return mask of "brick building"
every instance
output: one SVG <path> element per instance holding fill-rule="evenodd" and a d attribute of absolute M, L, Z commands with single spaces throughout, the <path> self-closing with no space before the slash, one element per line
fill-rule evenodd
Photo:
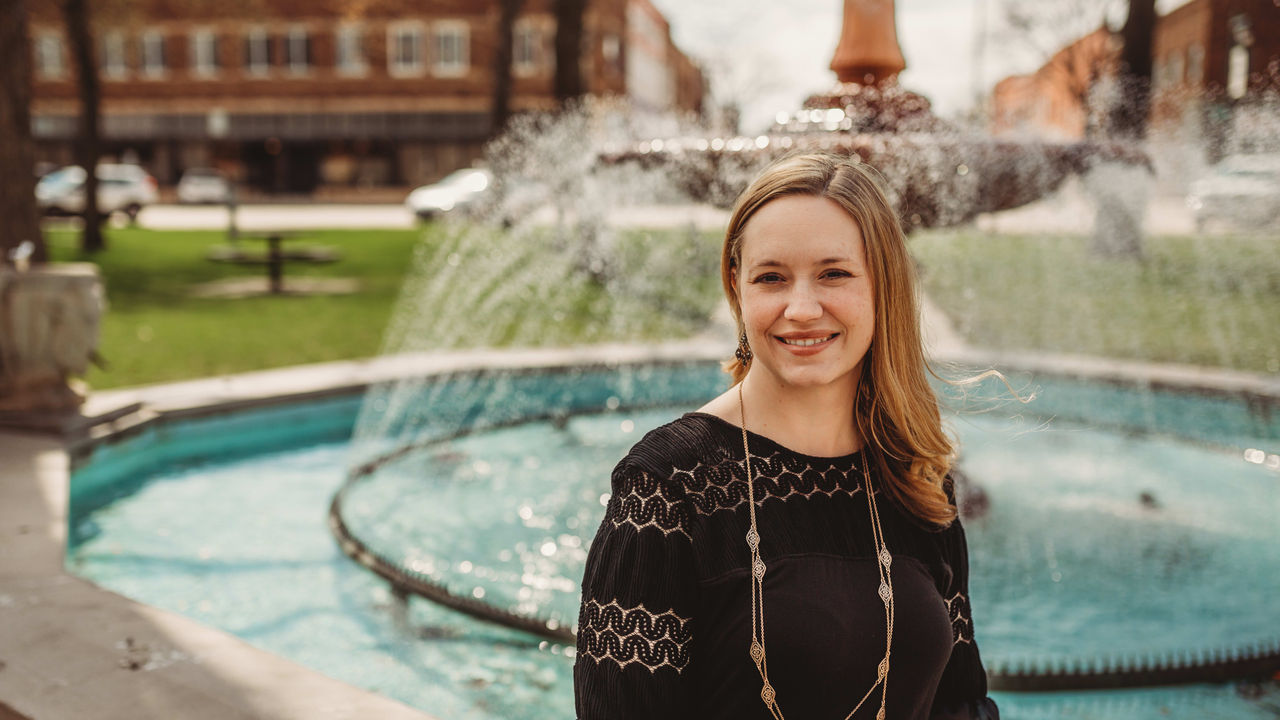
<path fill-rule="evenodd" d="M 137 159 L 164 184 L 175 182 L 186 167 L 217 166 L 249 188 L 266 192 L 310 193 L 316 189 L 410 185 L 430 181 L 477 158 L 491 133 L 491 110 L 499 26 L 499 0 L 268 0 L 264 2 L 188 0 L 105 0 L 94 5 L 93 31 L 102 82 L 102 123 L 105 155 Z M 705 86 L 702 72 L 672 42 L 666 21 L 648 0 L 588 0 L 584 18 L 582 69 L 586 93 L 627 97 L 638 110 L 700 112 Z M 69 164 L 79 105 L 63 20 L 54 3 L 33 3 L 30 29 L 34 59 L 32 122 L 41 160 Z M 513 112 L 554 108 L 554 0 L 525 0 L 514 30 L 511 103 Z"/>
<path fill-rule="evenodd" d="M 995 134 L 1032 133 L 1057 139 L 1078 139 L 1083 137 L 1088 120 L 1088 94 L 1101 76 L 1114 73 L 1119 49 L 1119 38 L 1106 28 L 1100 28 L 1060 50 L 1034 74 L 1006 77 L 995 85 L 992 98 L 992 126 Z"/>
<path fill-rule="evenodd" d="M 1249 119 L 1265 109 L 1259 106 L 1265 91 L 1275 89 L 1280 77 L 1280 5 L 1273 0 L 1193 0 L 1158 18 L 1153 39 L 1153 72 L 1152 127 L 1158 130 L 1191 126 L 1210 141 L 1211 147 L 1225 142 L 1222 133 L 1240 134 L 1233 142 L 1249 142 Z M 1114 74 L 1120 48 L 1118 36 L 1103 28 L 1070 44 L 1032 75 L 1006 78 L 996 85 L 993 95 L 993 125 L 995 132 L 1032 132 L 1066 138 L 1081 138 L 1088 124 L 1088 91 L 1096 81 Z"/>

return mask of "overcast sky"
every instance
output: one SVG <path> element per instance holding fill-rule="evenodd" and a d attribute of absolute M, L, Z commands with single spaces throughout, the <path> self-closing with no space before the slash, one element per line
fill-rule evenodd
<path fill-rule="evenodd" d="M 741 99 L 744 107 L 742 127 L 746 133 L 764 130 L 777 112 L 797 109 L 807 95 L 831 89 L 836 79 L 828 67 L 839 36 L 844 0 L 652 0 L 670 21 L 675 44 L 707 66 L 718 91 Z M 946 117 L 970 107 L 979 86 L 986 91 L 998 80 L 1010 74 L 1033 71 L 1047 58 L 1030 43 L 1024 43 L 999 32 L 999 0 L 899 0 L 896 4 L 898 37 L 908 66 L 899 79 L 906 88 L 922 93 L 931 100 L 937 113 Z M 981 63 L 975 63 L 975 41 L 983 24 L 988 30 Z M 1018 0 L 1025 3 L 1079 3 L 1086 6 L 1090 0 Z M 1158 0 L 1162 13 L 1188 0 Z M 1121 8 L 1117 22 L 1123 21 L 1123 3 L 1114 3 Z M 1090 28 L 1101 19 L 1087 21 Z"/>

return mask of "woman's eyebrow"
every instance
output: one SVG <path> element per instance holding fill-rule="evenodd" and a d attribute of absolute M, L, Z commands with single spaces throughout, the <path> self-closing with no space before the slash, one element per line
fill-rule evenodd
<path fill-rule="evenodd" d="M 777 260 L 767 259 L 750 264 L 752 268 L 779 267 L 785 267 L 787 264 Z M 840 256 L 842 257 L 833 257 L 825 258 L 817 262 L 818 265 L 828 265 L 852 262 L 852 258 Z"/>

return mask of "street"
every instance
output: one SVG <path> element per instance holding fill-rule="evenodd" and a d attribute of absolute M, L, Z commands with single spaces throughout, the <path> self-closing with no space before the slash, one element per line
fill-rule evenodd
<path fill-rule="evenodd" d="M 414 227 L 419 221 L 401 204 L 318 204 L 260 204 L 239 206 L 236 219 L 241 230 L 248 231 L 283 228 L 296 229 L 405 229 Z M 999 234 L 1051 233 L 1088 234 L 1092 232 L 1094 209 L 1092 201 L 1076 182 L 1069 182 L 1058 192 L 1041 201 L 1017 209 L 977 216 L 974 224 L 981 231 Z M 609 215 L 610 223 L 617 227 L 682 228 L 692 226 L 709 231 L 721 231 L 729 219 L 728 211 L 704 205 L 665 205 L 661 206 L 626 206 L 615 208 Z M 229 211 L 223 206 L 161 205 L 146 207 L 137 219 L 140 227 L 159 230 L 226 229 Z M 1161 195 L 1153 197 L 1147 207 L 1145 227 L 1147 232 L 1154 235 L 1191 234 L 1194 230 L 1193 218 L 1181 195 Z M 533 223 L 550 225 L 555 223 L 554 209 L 544 207 L 532 216 Z"/>

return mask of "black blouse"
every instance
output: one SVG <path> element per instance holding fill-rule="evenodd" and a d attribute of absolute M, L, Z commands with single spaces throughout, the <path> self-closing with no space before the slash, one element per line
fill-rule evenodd
<path fill-rule="evenodd" d="M 762 681 L 747 651 L 751 641 L 747 490 L 739 428 L 709 414 L 691 413 L 647 434 L 615 468 L 607 510 L 588 555 L 583 585 L 575 675 L 576 710 L 579 720 L 643 718 L 771 718 L 760 696 Z M 801 455 L 752 432 L 750 439 L 764 575 L 764 625 L 770 677 L 781 710 L 793 718 L 844 718 L 873 683 L 885 643 L 885 621 L 860 454 L 829 458 Z M 968 602 L 967 547 L 959 520 L 940 532 L 920 525 L 891 502 L 877 502 L 885 543 L 892 554 L 895 619 L 886 713 L 889 719 L 998 718 L 996 706 L 986 695 L 986 678 L 974 638 Z M 881 703 L 877 689 L 854 718 L 874 718 Z"/>

